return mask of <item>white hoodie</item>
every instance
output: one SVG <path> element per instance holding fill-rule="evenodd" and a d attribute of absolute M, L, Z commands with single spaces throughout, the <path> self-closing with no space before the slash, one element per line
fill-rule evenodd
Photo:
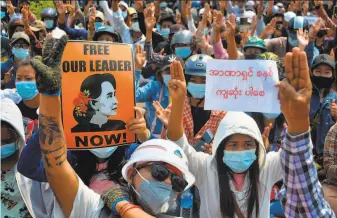
<path fill-rule="evenodd" d="M 195 186 L 199 189 L 201 202 L 200 217 L 207 218 L 221 218 L 222 216 L 220 206 L 220 202 L 217 166 L 215 157 L 216 151 L 220 143 L 226 138 L 234 134 L 244 134 L 252 137 L 259 142 L 259 165 L 260 169 L 259 182 L 259 202 L 260 208 L 258 217 L 269 217 L 270 201 L 270 195 L 272 186 L 278 181 L 282 179 L 282 171 L 280 157 L 280 152 L 272 152 L 266 153 L 261 134 L 255 121 L 249 116 L 242 112 L 228 112 L 220 123 L 215 136 L 212 149 L 212 155 L 209 155 L 202 152 L 196 152 L 194 148 L 189 144 L 184 134 L 176 143 L 183 148 L 184 151 L 188 158 L 189 169 L 195 177 Z M 249 188 L 249 178 L 247 174 L 241 192 L 236 191 L 231 181 L 230 182 L 231 189 L 235 196 L 241 211 L 247 218 L 248 203 L 246 193 Z M 255 206 L 251 217 L 256 217 Z"/>

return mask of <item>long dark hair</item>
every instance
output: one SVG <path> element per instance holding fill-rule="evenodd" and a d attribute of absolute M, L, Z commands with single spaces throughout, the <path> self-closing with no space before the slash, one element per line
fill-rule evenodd
<path fill-rule="evenodd" d="M 89 76 L 82 82 L 80 90 L 86 96 L 92 99 L 97 99 L 101 94 L 102 92 L 101 84 L 104 82 L 110 82 L 116 91 L 117 88 L 116 85 L 115 77 L 111 74 L 95 74 Z M 74 118 L 78 123 L 83 125 L 87 125 L 92 118 L 96 113 L 95 109 L 91 107 L 90 103 L 84 106 L 87 106 L 87 110 L 85 116 L 78 115 L 77 106 L 75 106 L 73 113 Z M 95 100 L 90 101 L 95 102 Z"/>
<path fill-rule="evenodd" d="M 94 154 L 87 150 L 82 151 L 71 151 L 72 156 L 77 165 L 73 166 L 75 171 L 83 181 L 85 185 L 89 186 L 92 178 L 94 174 L 98 173 L 96 170 L 96 166 L 99 162 L 97 157 Z M 126 162 L 125 158 L 124 160 L 126 146 L 121 146 L 109 157 L 108 162 L 107 175 L 108 179 L 116 183 L 121 184 L 123 183 L 123 180 L 121 172 L 122 168 Z"/>
<path fill-rule="evenodd" d="M 235 212 L 234 199 L 233 200 L 234 194 L 230 188 L 230 182 L 233 178 L 233 173 L 227 165 L 223 163 L 224 150 L 226 142 L 228 141 L 230 137 L 228 137 L 222 141 L 218 147 L 215 156 L 217 164 L 218 178 L 219 187 L 220 193 L 220 202 L 221 212 L 223 217 L 230 217 L 230 218 L 234 217 Z M 259 211 L 259 189 L 258 191 L 259 183 L 259 167 L 258 162 L 259 154 L 258 156 L 259 145 L 257 141 L 256 142 L 257 147 L 256 152 L 257 159 L 253 163 L 248 170 L 250 183 L 249 186 L 249 196 L 247 201 L 248 205 L 248 218 L 252 218 L 252 213 L 254 209 L 254 203 L 256 210 L 256 217 L 258 217 Z M 227 194 L 229 190 L 231 194 Z"/>

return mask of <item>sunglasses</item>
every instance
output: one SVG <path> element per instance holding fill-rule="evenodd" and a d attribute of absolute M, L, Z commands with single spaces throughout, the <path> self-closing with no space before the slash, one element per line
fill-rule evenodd
<path fill-rule="evenodd" d="M 144 165 L 136 167 L 135 169 L 139 170 L 138 171 L 143 168 L 150 167 L 151 167 L 151 174 L 153 178 L 160 182 L 162 182 L 168 178 L 170 176 L 171 179 L 172 189 L 177 192 L 182 192 L 188 184 L 186 180 L 182 177 L 172 172 L 167 168 L 167 164 L 163 163 L 149 163 Z"/>

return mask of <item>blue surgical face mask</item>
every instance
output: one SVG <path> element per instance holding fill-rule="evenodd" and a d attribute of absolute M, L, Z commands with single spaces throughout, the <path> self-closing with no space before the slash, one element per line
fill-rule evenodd
<path fill-rule="evenodd" d="M 1 145 L 1 159 L 4 159 L 10 156 L 15 153 L 18 149 L 18 147 L 14 141 L 13 143 Z"/>
<path fill-rule="evenodd" d="M 263 113 L 263 117 L 268 120 L 276 119 L 280 114 L 281 113 Z"/>
<path fill-rule="evenodd" d="M 224 150 L 224 154 L 223 161 L 233 172 L 238 173 L 242 173 L 248 170 L 249 168 L 257 158 L 255 153 L 256 151 L 256 149 L 250 149 L 252 150 L 234 151 L 230 151 Z"/>
<path fill-rule="evenodd" d="M 175 49 L 175 54 L 183 59 L 184 59 L 188 58 L 191 54 L 192 52 L 190 47 L 178 47 L 176 48 Z"/>
<path fill-rule="evenodd" d="M 52 20 L 46 20 L 44 22 L 47 30 L 48 29 L 53 29 L 54 25 L 54 21 Z"/>
<path fill-rule="evenodd" d="M 208 29 L 204 29 L 204 35 L 208 35 L 209 34 L 209 30 Z"/>
<path fill-rule="evenodd" d="M 127 16 L 127 11 L 122 11 L 122 17 L 125 19 Z"/>
<path fill-rule="evenodd" d="M 171 79 L 171 76 L 169 75 L 162 75 L 164 83 L 168 88 L 168 84 Z"/>
<path fill-rule="evenodd" d="M 187 89 L 192 96 L 193 98 L 200 99 L 204 98 L 205 94 L 205 89 L 206 85 L 204 84 L 197 84 L 192 82 L 188 82 Z"/>
<path fill-rule="evenodd" d="M 159 6 L 161 8 L 166 8 L 168 4 L 166 3 L 168 2 L 164 2 L 164 1 L 160 3 Z"/>
<path fill-rule="evenodd" d="M 104 25 L 103 24 L 102 22 L 95 22 L 94 25 L 96 30 L 97 30 Z"/>
<path fill-rule="evenodd" d="M 24 101 L 25 100 L 30 100 L 37 96 L 38 92 L 35 81 L 19 81 L 21 82 L 16 82 L 16 89 L 18 93 Z"/>
<path fill-rule="evenodd" d="M 101 159 L 104 159 L 109 157 L 117 150 L 118 146 L 114 146 L 112 147 L 108 147 L 93 149 L 88 150 L 95 155 L 97 157 Z"/>
<path fill-rule="evenodd" d="M 167 184 L 163 182 L 155 181 L 149 181 L 145 179 L 140 175 L 138 171 L 137 171 L 140 176 L 142 177 L 144 181 L 139 185 L 138 193 L 140 198 L 140 204 L 146 206 L 144 207 L 150 209 L 153 214 L 159 214 L 167 212 L 168 208 L 169 207 L 168 202 L 173 192 L 172 190 L 172 186 Z"/>
<path fill-rule="evenodd" d="M 17 58 L 21 60 L 22 60 L 29 55 L 29 51 L 28 49 L 20 48 L 13 48 L 12 51 L 13 55 Z"/>
<path fill-rule="evenodd" d="M 160 30 L 161 35 L 165 38 L 168 39 L 169 38 L 170 30 L 169 28 L 164 28 Z"/>
<path fill-rule="evenodd" d="M 5 11 L 1 11 L 0 14 L 0 19 L 3 19 L 4 18 L 6 14 Z"/>

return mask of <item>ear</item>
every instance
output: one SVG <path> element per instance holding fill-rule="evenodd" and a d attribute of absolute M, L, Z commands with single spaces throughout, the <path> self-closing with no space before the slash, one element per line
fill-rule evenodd
<path fill-rule="evenodd" d="M 96 111 L 100 110 L 99 109 L 99 102 L 96 100 L 89 100 L 89 103 L 92 108 Z"/>

